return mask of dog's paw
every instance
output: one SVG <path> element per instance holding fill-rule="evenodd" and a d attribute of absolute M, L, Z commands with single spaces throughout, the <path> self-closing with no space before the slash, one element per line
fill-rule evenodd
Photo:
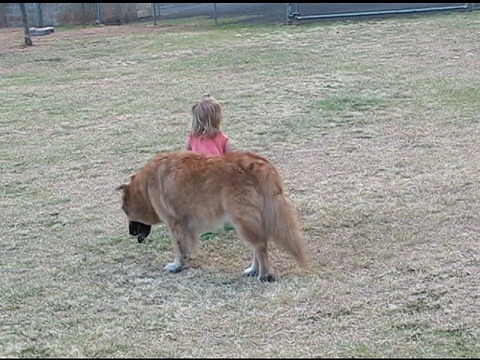
<path fill-rule="evenodd" d="M 254 277 L 258 276 L 258 270 L 252 267 L 249 267 L 243 271 L 244 276 L 249 277 Z"/>
<path fill-rule="evenodd" d="M 169 263 L 163 268 L 169 273 L 177 273 L 183 270 L 182 266 L 174 262 L 171 263 Z"/>
<path fill-rule="evenodd" d="M 259 280 L 262 282 L 274 282 L 276 280 L 274 275 L 270 274 L 265 274 L 267 275 L 259 276 Z"/>

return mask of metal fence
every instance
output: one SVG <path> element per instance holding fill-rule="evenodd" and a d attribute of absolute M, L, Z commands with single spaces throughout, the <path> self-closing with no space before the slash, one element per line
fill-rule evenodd
<path fill-rule="evenodd" d="M 50 26 L 104 24 L 123 24 L 136 21 L 153 21 L 154 25 L 161 25 L 166 19 L 186 19 L 192 17 L 205 17 L 211 20 L 216 25 L 235 22 L 247 25 L 253 23 L 265 23 L 290 24 L 302 20 L 345 19 L 355 17 L 372 17 L 433 12 L 458 11 L 469 11 L 479 7 L 474 3 L 26 3 L 28 23 L 37 27 Z M 0 8 L 0 27 L 7 27 L 22 26 L 21 14 L 18 3 L 1 3 Z"/>
<path fill-rule="evenodd" d="M 206 16 L 213 19 L 217 26 L 218 20 L 235 16 L 242 16 L 255 15 L 259 21 L 291 24 L 295 21 L 321 19 L 342 19 L 354 17 L 370 17 L 421 13 L 453 11 L 472 11 L 475 7 L 475 3 L 282 3 L 250 3 L 246 4 L 230 3 L 201 3 L 189 4 L 173 3 L 169 4 L 163 3 L 152 3 L 153 20 L 155 25 L 162 19 L 171 17 L 173 12 L 169 10 L 174 7 L 173 14 L 177 14 L 176 18 L 185 17 L 187 13 Z"/>
<path fill-rule="evenodd" d="M 245 4 L 237 3 L 169 3 L 152 3 L 152 17 L 155 25 L 163 19 L 170 18 L 179 18 L 193 16 L 205 16 L 213 19 L 217 26 L 218 20 L 231 17 L 252 16 L 259 22 L 273 22 L 291 24 L 295 21 L 322 19 L 343 19 L 355 17 L 369 17 L 388 16 L 451 11 L 470 11 L 475 9 L 475 3 L 249 3 Z"/>

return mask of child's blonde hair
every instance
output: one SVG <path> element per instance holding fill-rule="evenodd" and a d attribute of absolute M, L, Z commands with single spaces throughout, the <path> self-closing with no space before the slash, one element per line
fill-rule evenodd
<path fill-rule="evenodd" d="M 191 134 L 198 135 L 215 136 L 219 131 L 223 120 L 223 115 L 221 107 L 218 101 L 214 97 L 209 94 L 204 94 L 200 100 L 196 101 L 191 110 L 192 116 Z"/>

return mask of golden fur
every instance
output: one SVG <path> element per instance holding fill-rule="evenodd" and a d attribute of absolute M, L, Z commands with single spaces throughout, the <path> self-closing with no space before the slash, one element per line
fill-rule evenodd
<path fill-rule="evenodd" d="M 248 276 L 256 276 L 263 281 L 273 281 L 274 277 L 270 272 L 267 250 L 267 242 L 272 241 L 292 255 L 300 265 L 306 266 L 305 242 L 294 206 L 285 195 L 281 178 L 276 168 L 265 158 L 257 154 L 242 152 L 234 152 L 221 156 L 207 156 L 188 151 L 160 153 L 153 158 L 131 178 L 130 182 L 119 187 L 123 192 L 122 207 L 131 225 L 145 224 L 149 226 L 162 222 L 166 224 L 170 230 L 175 251 L 175 258 L 173 262 L 166 265 L 165 270 L 172 273 L 180 271 L 185 267 L 187 259 L 199 242 L 199 236 L 202 232 L 219 226 L 226 221 L 232 222 L 240 236 L 254 248 L 253 264 L 243 272 Z"/>

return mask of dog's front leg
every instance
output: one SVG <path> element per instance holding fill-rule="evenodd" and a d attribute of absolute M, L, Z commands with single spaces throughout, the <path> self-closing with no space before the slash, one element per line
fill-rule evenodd
<path fill-rule="evenodd" d="M 175 257 L 173 262 L 167 264 L 164 268 L 167 272 L 172 273 L 178 273 L 184 269 L 186 260 L 188 255 L 188 248 L 187 237 L 180 224 L 175 222 L 171 228 L 171 233 L 173 245 L 175 253 Z"/>

